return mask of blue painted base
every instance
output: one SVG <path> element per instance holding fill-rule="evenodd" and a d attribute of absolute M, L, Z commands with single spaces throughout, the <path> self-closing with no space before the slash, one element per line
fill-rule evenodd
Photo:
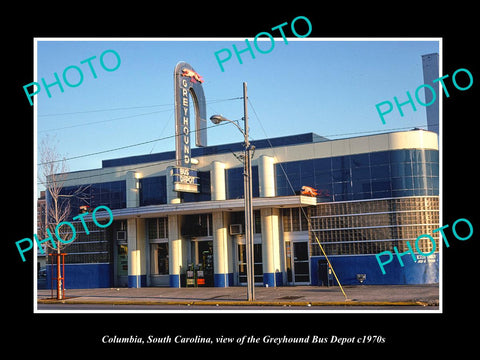
<path fill-rule="evenodd" d="M 263 273 L 263 282 L 264 286 L 268 285 L 270 287 L 283 286 L 283 278 L 282 273 L 278 272 L 274 273 Z"/>
<path fill-rule="evenodd" d="M 331 255 L 329 258 L 340 280 L 343 285 L 356 285 L 360 284 L 355 274 L 366 274 L 365 285 L 392 285 L 415 284 L 430 284 L 439 282 L 439 261 L 438 254 L 433 254 L 427 257 L 417 255 L 416 263 L 408 254 L 402 257 L 405 266 L 401 267 L 395 256 L 393 261 L 385 266 L 386 275 L 382 274 L 375 255 L 366 255 L 340 256 Z M 110 264 L 104 263 L 100 264 L 65 264 L 65 289 L 100 288 L 112 287 L 113 274 Z M 284 286 L 282 273 L 263 273 L 263 284 L 271 287 Z M 214 274 L 214 287 L 220 287 L 234 286 L 234 274 Z M 316 256 L 311 258 L 311 284 L 319 286 L 318 261 L 325 258 Z M 146 286 L 146 275 L 136 276 L 129 275 L 128 280 L 128 286 L 133 288 Z M 181 287 L 180 275 L 169 275 L 169 287 L 177 288 Z M 52 283 L 51 278 L 51 265 L 47 265 L 47 273 L 46 286 L 49 290 Z M 56 277 L 56 266 L 54 266 L 53 277 Z"/>
<path fill-rule="evenodd" d="M 146 287 L 146 275 L 128 275 L 128 287 L 131 288 L 137 288 Z"/>
<path fill-rule="evenodd" d="M 329 259 L 342 285 L 359 285 L 360 283 L 355 276 L 358 274 L 366 274 L 366 278 L 363 284 L 368 285 L 395 285 L 418 284 L 433 284 L 439 282 L 439 261 L 438 252 L 427 257 L 418 255 L 415 263 L 410 255 L 403 256 L 402 260 L 405 266 L 401 267 L 395 255 L 393 261 L 385 266 L 386 275 L 383 275 L 376 259 L 375 255 L 336 256 L 330 255 Z M 324 259 L 324 257 L 311 257 L 311 285 L 319 285 L 318 261 Z M 335 279 L 333 284 L 337 285 Z"/>
<path fill-rule="evenodd" d="M 113 286 L 111 283 L 111 266 L 107 263 L 101 263 L 97 264 L 65 264 L 65 289 L 105 288 Z M 46 288 L 50 289 L 52 282 L 52 266 L 48 264 L 46 266 Z M 56 264 L 53 267 L 53 278 L 56 278 Z M 53 280 L 53 286 L 56 290 L 56 280 Z"/>
<path fill-rule="evenodd" d="M 181 286 L 180 275 L 176 274 L 170 274 L 169 277 L 169 286 L 173 288 L 180 288 Z"/>
<path fill-rule="evenodd" d="M 224 274 L 214 274 L 214 287 L 226 287 L 233 286 L 234 284 L 233 279 L 234 281 L 234 274 L 232 273 L 226 273 L 228 274 L 222 273 Z"/>

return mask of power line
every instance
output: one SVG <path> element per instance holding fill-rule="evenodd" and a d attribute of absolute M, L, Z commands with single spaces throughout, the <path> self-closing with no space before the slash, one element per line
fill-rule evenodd
<path fill-rule="evenodd" d="M 123 146 L 105 150 L 92 153 L 75 156 L 58 160 L 50 161 L 46 162 L 38 163 L 39 166 L 46 164 L 72 160 L 106 153 L 125 149 L 143 145 L 156 142 L 173 138 L 177 136 L 176 134 L 168 136 L 133 144 Z M 387 131 L 400 130 L 411 129 L 412 125 L 408 127 L 394 128 L 381 130 L 377 130 L 357 132 L 346 133 L 326 135 L 324 136 L 337 136 L 354 135 L 378 132 L 383 132 Z M 253 105 L 249 98 L 249 102 L 263 132 L 273 151 L 273 147 L 259 118 L 257 114 Z M 196 132 L 200 130 L 218 127 L 218 125 L 213 125 L 201 129 L 197 129 L 191 132 Z M 97 176 L 101 176 L 117 172 L 116 170 L 115 172 L 100 174 L 102 175 L 94 175 L 86 176 L 86 178 Z M 233 98 L 220 100 L 216 102 L 225 101 L 238 99 L 242 99 L 242 97 Z M 153 166 L 164 162 L 159 162 L 146 166 Z M 175 161 L 173 160 L 169 160 L 165 162 Z M 291 190 L 294 191 L 292 187 L 290 183 Z M 227 123 L 219 124 L 220 125 L 224 125 Z M 427 126 L 425 125 L 419 125 L 422 126 Z"/>
<path fill-rule="evenodd" d="M 166 106 L 173 106 L 173 103 L 168 103 L 166 104 L 159 104 L 140 106 L 136 106 L 116 108 L 97 109 L 93 110 L 87 110 L 71 112 L 64 113 L 60 113 L 42 114 L 36 115 L 39 117 L 57 116 L 70 115 L 98 112 L 112 111 L 125 110 L 138 109 L 155 107 Z M 234 97 L 236 98 L 217 99 L 209 100 L 208 104 L 209 103 L 214 103 L 238 99 L 242 99 L 242 97 Z"/>
<path fill-rule="evenodd" d="M 176 134 L 168 136 L 151 140 L 133 144 L 127 145 L 120 147 L 110 149 L 96 152 L 67 158 L 39 163 L 37 165 L 41 166 L 42 165 L 54 163 L 63 161 L 67 161 L 80 158 L 97 155 L 104 153 L 115 151 L 138 146 L 144 145 L 150 143 L 173 138 L 177 136 L 181 136 L 182 134 Z M 218 127 L 218 125 L 212 125 L 207 127 L 194 130 L 192 133 L 202 130 L 211 128 Z M 224 124 L 218 124 L 221 125 L 226 125 Z"/>
<path fill-rule="evenodd" d="M 127 172 L 132 170 L 130 169 L 123 169 L 121 170 L 116 170 L 109 172 L 105 172 L 100 174 L 92 175 L 88 175 L 71 179 L 67 179 L 63 181 L 64 183 L 70 181 L 76 181 L 82 179 L 90 178 L 107 175 L 114 174 L 122 172 Z M 137 169 L 140 169 L 148 167 L 155 166 L 162 164 L 171 163 L 176 163 L 176 159 L 167 159 L 169 160 L 165 160 L 156 162 L 146 165 L 138 166 L 138 164 L 126 165 L 129 166 L 134 166 L 136 170 Z M 41 181 L 37 181 L 41 184 L 47 186 L 45 185 L 48 185 Z"/>
<path fill-rule="evenodd" d="M 143 145 L 159 141 L 175 138 L 176 134 L 164 137 L 155 139 L 142 142 L 119 147 L 96 152 L 92 153 L 75 156 L 58 160 L 46 162 L 36 164 L 41 165 L 45 164 L 72 160 L 101 154 L 129 148 Z M 334 137 L 339 136 L 351 135 L 366 134 L 378 132 L 392 131 L 401 130 L 412 129 L 412 125 L 408 127 L 393 128 L 382 130 L 374 130 L 358 132 L 345 133 L 325 135 L 326 136 Z M 264 134 L 266 134 L 264 129 L 260 121 L 259 124 L 262 128 Z M 252 104 L 251 105 L 254 112 L 258 120 L 258 117 Z M 423 125 L 417 125 L 417 127 L 428 126 L 425 124 Z M 210 126 L 203 129 L 208 129 L 216 126 Z M 192 131 L 196 132 L 197 130 Z"/>
<path fill-rule="evenodd" d="M 129 115 L 121 117 L 116 118 L 83 123 L 57 128 L 49 129 L 38 131 L 39 133 L 42 132 L 62 130 L 75 127 L 86 126 L 101 123 L 119 120 L 140 116 L 149 115 L 164 112 L 173 111 L 173 109 L 166 109 L 164 110 L 159 110 L 151 112 L 139 114 Z M 125 110 L 138 109 L 155 107 L 164 106 L 174 106 L 174 104 L 170 103 L 168 104 L 163 104 L 143 106 L 116 108 L 105 109 L 89 110 L 73 112 L 66 113 L 50 114 L 38 115 L 38 117 L 56 116 L 60 116 L 80 114 L 85 114 L 89 113 L 110 111 Z M 242 99 L 242 97 L 233 97 L 235 98 L 218 99 L 212 100 L 207 102 L 207 105 L 212 104 L 233 100 Z"/>
<path fill-rule="evenodd" d="M 63 113 L 43 114 L 39 114 L 36 116 L 41 117 L 58 116 L 71 115 L 82 114 L 98 112 L 114 111 L 123 110 L 139 109 L 155 107 L 166 106 L 170 106 L 173 104 L 170 103 L 166 104 L 159 104 L 155 105 L 139 106 L 126 107 L 116 108 L 110 108 L 104 109 L 88 110 L 71 112 Z"/>
<path fill-rule="evenodd" d="M 62 130 L 70 128 L 85 126 L 101 123 L 102 123 L 130 118 L 147 115 L 170 111 L 174 111 L 172 109 L 169 109 L 165 110 L 161 110 L 152 112 L 133 115 L 124 116 L 122 117 L 104 120 L 97 121 L 86 123 L 82 123 L 53 129 L 49 129 L 38 131 L 40 133 L 50 131 L 48 132 L 53 131 Z"/>
<path fill-rule="evenodd" d="M 91 156 L 114 151 L 121 150 L 132 147 L 143 145 L 150 143 L 168 139 L 175 137 L 177 135 L 173 135 L 164 137 L 143 142 L 110 149 L 92 153 L 81 155 L 76 156 L 47 162 L 38 163 L 37 165 L 41 165 L 45 164 L 58 162 L 76 159 Z M 58 129 L 63 129 L 92 124 L 111 121 L 145 115 L 168 111 L 174 111 L 171 109 L 166 110 L 162 110 L 148 113 L 126 116 L 124 117 L 100 121 L 83 124 L 79 124 L 65 127 Z M 233 97 L 235 98 L 219 99 L 213 100 L 207 103 L 208 104 L 235 100 L 239 99 L 243 99 L 243 97 Z M 204 129 L 207 129 L 215 126 L 205 127 Z M 193 131 L 194 133 L 200 129 Z M 173 105 L 172 103 L 168 105 Z"/>

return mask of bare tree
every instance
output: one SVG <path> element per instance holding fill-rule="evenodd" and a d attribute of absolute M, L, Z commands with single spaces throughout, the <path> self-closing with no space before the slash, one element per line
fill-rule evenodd
<path fill-rule="evenodd" d="M 63 240 L 56 239 L 55 232 L 57 225 L 68 220 L 72 210 L 71 205 L 71 198 L 76 197 L 86 201 L 88 198 L 85 193 L 89 186 L 79 186 L 71 194 L 66 194 L 62 192 L 68 175 L 68 166 L 65 158 L 59 154 L 51 138 L 47 136 L 42 139 L 39 148 L 39 158 L 38 182 L 44 185 L 46 189 L 47 200 L 46 205 L 47 220 L 45 228 L 49 230 L 53 240 L 45 242 L 46 247 L 56 251 L 58 255 L 68 246 L 74 241 L 71 242 L 73 234 L 68 238 L 69 232 L 64 225 L 57 230 L 59 235 Z M 60 267 L 57 261 L 57 299 L 63 299 L 62 286 L 60 279 Z"/>

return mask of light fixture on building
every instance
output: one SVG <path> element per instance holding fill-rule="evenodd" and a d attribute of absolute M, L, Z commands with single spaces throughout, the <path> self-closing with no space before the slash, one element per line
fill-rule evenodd
<path fill-rule="evenodd" d="M 361 285 L 366 279 L 366 274 L 356 274 L 356 277 L 357 279 L 360 283 Z"/>

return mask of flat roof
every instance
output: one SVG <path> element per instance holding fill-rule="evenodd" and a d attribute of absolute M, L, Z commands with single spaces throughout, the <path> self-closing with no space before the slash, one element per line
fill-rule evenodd
<path fill-rule="evenodd" d="M 328 141 L 328 139 L 312 132 L 310 133 L 306 133 L 267 139 L 251 140 L 251 144 L 257 149 L 301 144 Z M 176 158 L 175 151 L 168 151 L 159 153 L 133 156 L 111 159 L 102 161 L 102 168 L 148 163 L 174 159 Z M 192 157 L 197 157 L 218 154 L 242 151 L 244 148 L 243 142 L 232 143 L 195 148 L 191 148 Z"/>
<path fill-rule="evenodd" d="M 255 140 L 251 140 L 251 144 L 257 149 L 263 149 L 273 147 L 279 147 L 331 141 L 335 141 L 387 134 L 397 132 L 397 130 L 383 133 L 363 135 L 354 137 L 350 137 L 339 139 L 329 139 L 312 132 L 266 139 Z M 176 155 L 175 151 L 169 151 L 160 153 L 140 155 L 118 158 L 102 160 L 102 168 L 106 168 L 156 162 L 175 159 Z M 192 157 L 199 157 L 211 155 L 238 152 L 244 149 L 244 142 L 236 142 L 234 143 L 222 144 L 196 148 L 191 149 Z M 424 129 L 414 128 L 406 131 L 429 131 Z"/>
<path fill-rule="evenodd" d="M 438 135 L 434 132 L 418 129 L 403 131 L 393 131 L 375 134 L 370 134 L 340 139 L 328 139 L 313 133 L 309 133 L 269 139 L 252 141 L 257 150 L 255 153 L 257 158 L 263 155 L 274 157 L 276 163 L 349 155 L 390 150 L 419 148 L 438 150 Z M 124 180 L 127 171 L 137 171 L 141 169 L 142 177 L 164 175 L 167 168 L 175 163 L 175 151 L 156 154 L 133 156 L 108 160 L 104 160 L 103 168 L 76 171 L 68 173 L 68 185 L 71 186 L 95 182 L 99 183 L 111 181 Z M 205 169 L 214 160 L 227 164 L 229 168 L 240 166 L 240 164 L 231 152 L 243 151 L 243 143 L 234 143 L 194 149 L 194 156 L 199 160 L 198 169 Z"/>

